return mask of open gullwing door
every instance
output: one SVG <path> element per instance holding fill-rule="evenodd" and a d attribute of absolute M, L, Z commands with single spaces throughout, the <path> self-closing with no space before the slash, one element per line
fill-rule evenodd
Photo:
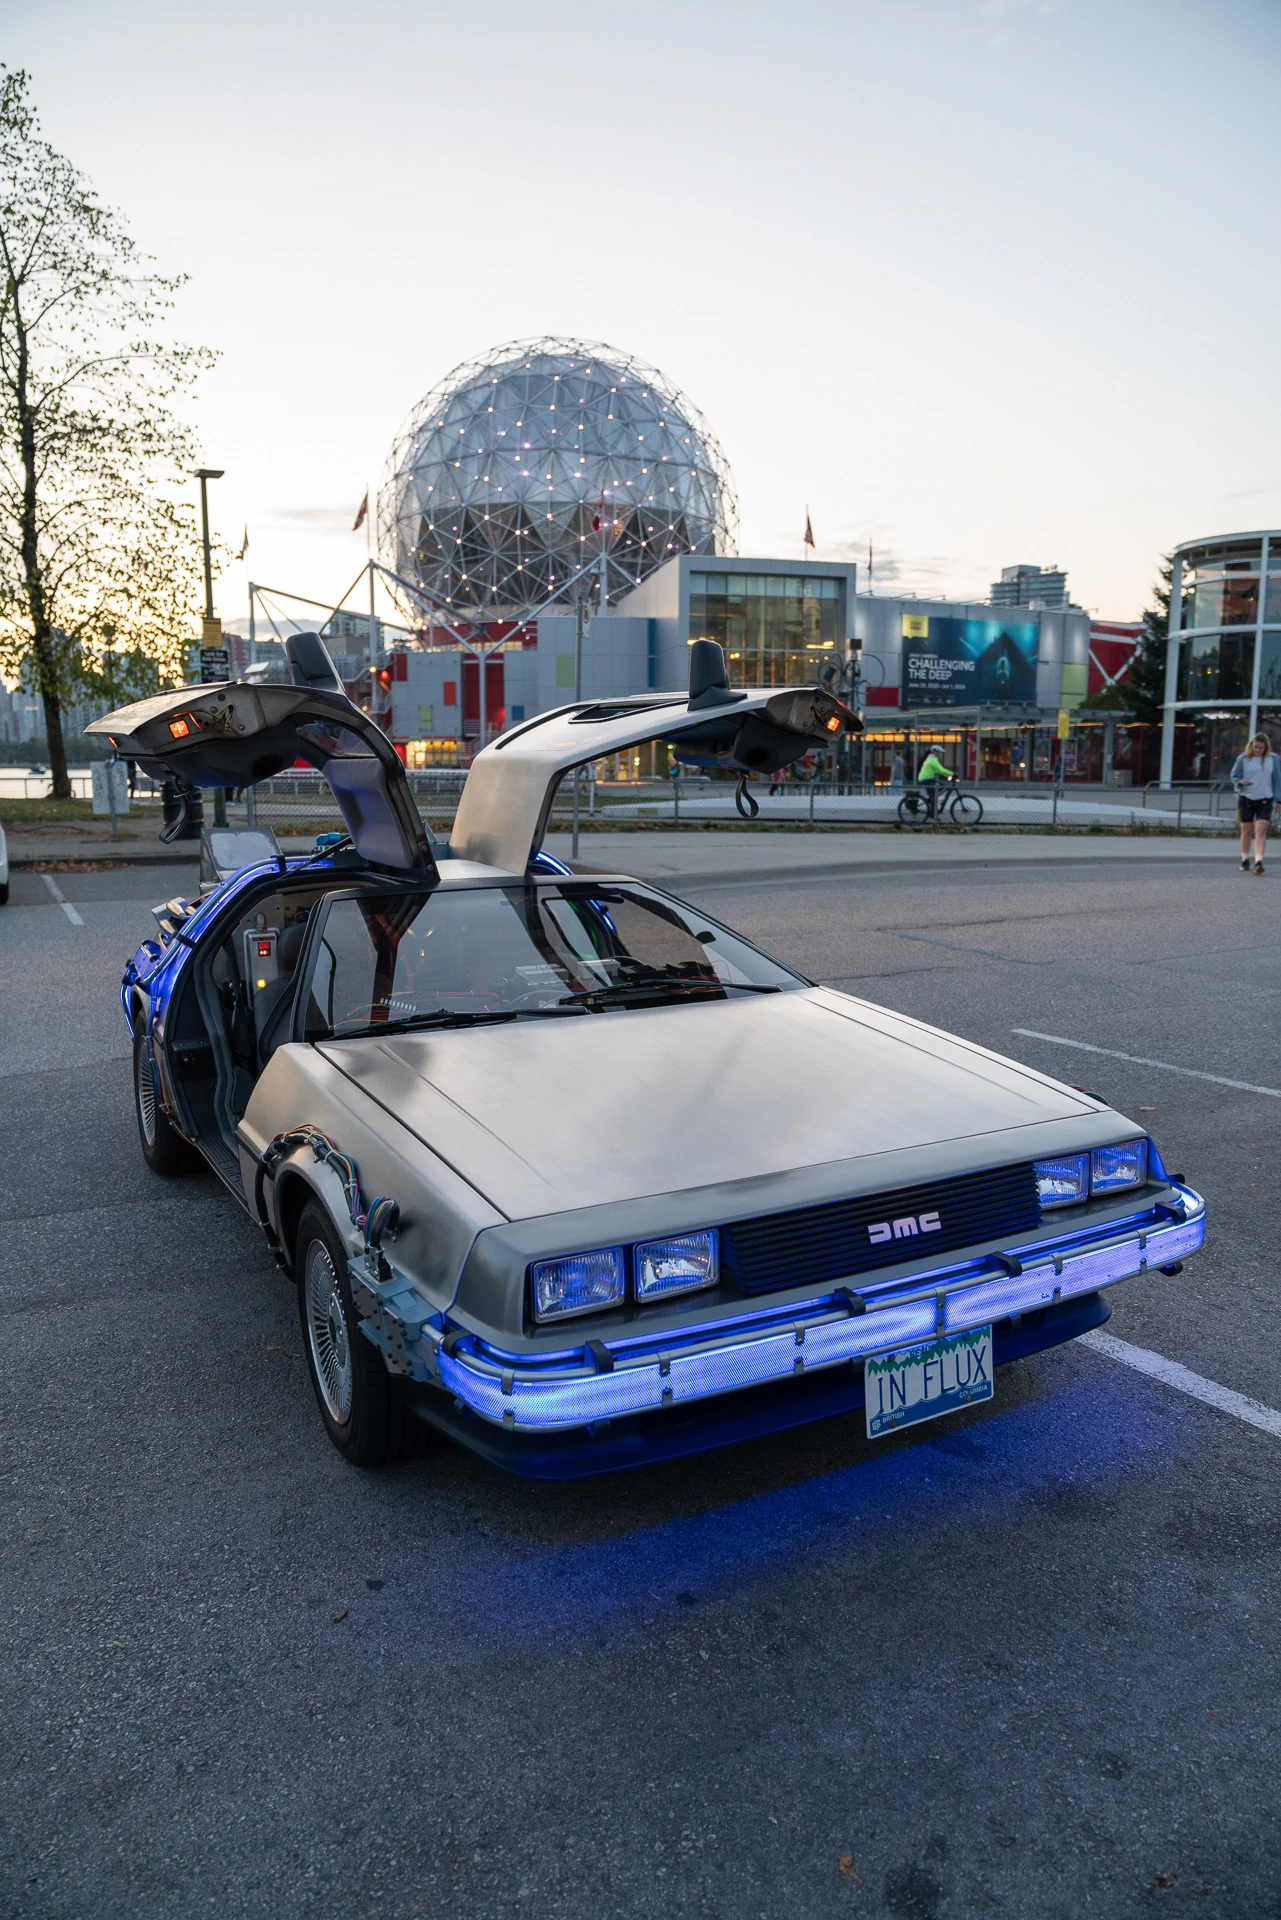
<path fill-rule="evenodd" d="M 430 841 L 415 804 L 401 760 L 383 731 L 348 699 L 318 634 L 293 634 L 285 645 L 294 685 L 230 683 L 171 690 L 128 705 L 91 724 L 87 732 L 107 737 L 119 753 L 156 778 L 172 777 L 200 787 L 245 788 L 303 761 L 320 771 L 330 787 L 357 853 L 377 867 L 438 877 Z"/>
<path fill-rule="evenodd" d="M 564 773 L 598 758 L 657 739 L 673 746 L 679 756 L 740 773 L 771 773 L 845 733 L 863 731 L 857 716 L 830 693 L 815 686 L 746 690 L 730 689 L 721 648 L 715 642 L 699 641 L 692 645 L 689 694 L 651 694 L 607 700 L 581 701 L 515 726 L 480 752 L 472 763 L 459 804 L 450 843 L 452 854 L 522 875 L 541 843 L 556 786 Z"/>

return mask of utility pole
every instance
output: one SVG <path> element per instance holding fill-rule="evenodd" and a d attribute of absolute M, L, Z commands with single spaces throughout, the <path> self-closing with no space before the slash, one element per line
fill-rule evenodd
<path fill-rule="evenodd" d="M 201 678 L 215 680 L 221 675 L 210 667 L 210 651 L 219 652 L 224 648 L 221 625 L 214 612 L 207 488 L 208 481 L 223 477 L 225 471 L 202 468 L 195 471 L 200 487 L 205 603 L 202 632 L 201 663 Z M 220 785 L 214 788 L 215 825 L 222 827 L 226 826 L 226 790 Z"/>

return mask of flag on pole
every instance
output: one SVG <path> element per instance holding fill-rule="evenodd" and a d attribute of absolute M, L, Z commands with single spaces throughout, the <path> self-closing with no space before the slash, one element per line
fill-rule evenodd
<path fill-rule="evenodd" d="M 366 520 L 368 511 L 368 488 L 366 490 L 352 528 L 353 531 L 359 530 Z"/>
<path fill-rule="evenodd" d="M 246 524 L 244 528 L 241 550 L 239 550 L 238 558 L 242 563 L 246 558 L 249 546 L 249 538 Z"/>
<path fill-rule="evenodd" d="M 813 550 L 815 547 L 815 542 L 809 512 L 807 507 L 804 539 L 804 543 Z"/>

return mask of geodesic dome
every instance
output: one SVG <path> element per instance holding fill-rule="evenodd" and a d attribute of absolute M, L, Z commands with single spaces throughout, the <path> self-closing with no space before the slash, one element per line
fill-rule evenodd
<path fill-rule="evenodd" d="M 603 549 L 611 599 L 681 552 L 733 552 L 738 514 L 728 464 L 713 434 L 692 404 L 656 369 L 609 346 L 558 338 L 512 342 L 457 368 L 418 405 L 392 450 L 378 505 L 378 545 L 384 564 L 421 587 L 424 597 L 461 619 L 526 620 L 576 572 L 597 574 Z"/>

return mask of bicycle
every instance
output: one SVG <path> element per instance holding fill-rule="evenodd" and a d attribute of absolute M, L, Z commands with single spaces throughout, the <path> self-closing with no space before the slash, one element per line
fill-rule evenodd
<path fill-rule="evenodd" d="M 948 817 L 956 824 L 972 827 L 980 823 L 983 816 L 983 805 L 977 795 L 962 791 L 954 775 L 952 781 L 938 783 L 942 791 L 938 793 L 935 810 L 931 812 L 930 797 L 922 787 L 916 787 L 905 792 L 898 805 L 898 819 L 905 824 L 933 818 L 940 821 Z"/>

